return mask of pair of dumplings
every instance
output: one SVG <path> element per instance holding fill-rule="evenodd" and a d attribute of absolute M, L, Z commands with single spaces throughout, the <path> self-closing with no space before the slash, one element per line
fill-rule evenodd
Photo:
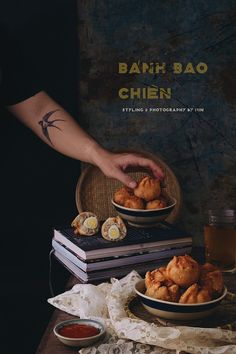
<path fill-rule="evenodd" d="M 164 267 L 146 273 L 145 279 L 146 291 L 146 295 L 157 299 L 174 302 L 185 303 L 201 303 L 210 301 L 220 295 L 223 290 L 223 279 L 222 274 L 216 267 L 209 263 L 205 263 L 204 265 L 200 265 L 191 257 L 187 255 L 183 256 L 175 256 L 168 264 L 166 268 Z"/>
<path fill-rule="evenodd" d="M 82 212 L 72 221 L 71 225 L 74 229 L 74 233 L 77 235 L 86 236 L 90 236 L 95 235 L 99 231 L 100 225 L 99 221 L 97 217 L 94 213 L 90 212 Z M 116 217 L 110 217 L 102 224 L 101 229 L 101 233 L 103 238 L 110 241 L 117 241 L 122 240 L 126 236 L 127 232 L 126 226 L 121 218 L 118 216 Z"/>
<path fill-rule="evenodd" d="M 118 204 L 125 207 L 135 209 L 160 209 L 166 207 L 167 203 L 163 197 L 161 197 L 161 190 L 160 181 L 149 176 L 144 176 L 139 182 L 136 188 L 133 190 L 127 187 L 123 187 L 116 191 L 114 195 L 114 201 Z"/>

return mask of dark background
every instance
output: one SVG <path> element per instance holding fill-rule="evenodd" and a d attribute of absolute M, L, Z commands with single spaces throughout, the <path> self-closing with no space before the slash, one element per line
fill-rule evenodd
<path fill-rule="evenodd" d="M 1 306 L 1 318 L 4 323 L 1 332 L 2 339 L 0 352 L 4 354 L 17 353 L 30 353 L 34 352 L 45 328 L 52 310 L 51 306 L 47 304 L 47 299 L 50 295 L 48 284 L 48 255 L 50 248 L 53 226 L 67 224 L 77 214 L 74 199 L 76 182 L 79 176 L 79 162 L 60 155 L 38 139 L 35 135 L 2 108 L 1 113 L 1 184 L 1 266 L 0 270 L 1 284 L 0 300 Z M 76 118 L 78 118 L 78 60 L 77 15 L 76 1 L 58 0 L 47 1 L 43 0 L 0 2 L 0 23 L 14 38 L 25 52 L 28 58 L 29 62 L 33 62 L 39 73 L 43 87 L 51 96 Z M 53 262 L 53 282 L 55 294 L 63 290 L 63 285 L 68 275 L 62 267 Z M 2 349 L 8 338 L 12 346 Z"/>
<path fill-rule="evenodd" d="M 18 1 L 0 2 L 0 22 L 12 33 L 39 71 L 45 90 L 77 118 L 96 139 L 110 149 L 128 148 L 145 150 L 160 154 L 176 174 L 183 192 L 183 207 L 179 223 L 194 236 L 194 245 L 202 245 L 204 216 L 208 208 L 236 207 L 236 149 L 235 92 L 236 74 L 235 67 L 236 41 L 235 28 L 236 8 L 235 1 L 209 1 L 201 0 L 197 2 L 178 0 L 161 1 L 123 0 L 78 0 L 78 8 L 75 0 L 34 0 Z M 49 297 L 48 278 L 48 261 L 53 225 L 68 223 L 76 213 L 74 197 L 76 183 L 79 176 L 79 163 L 62 156 L 43 143 L 16 120 L 1 111 L 1 221 L 1 304 L 3 308 L 4 330 L 1 334 L 8 334 L 13 318 L 20 322 L 13 347 L 7 349 L 7 353 L 32 353 L 37 345 L 52 310 L 45 300 Z M 119 60 L 131 63 L 139 60 L 146 62 L 189 63 L 207 62 L 208 72 L 204 75 L 161 77 L 153 75 L 118 75 L 117 68 Z M 174 89 L 171 101 L 153 102 L 143 100 L 123 101 L 118 98 L 117 90 L 122 87 L 145 87 L 153 84 Z M 152 114 L 122 113 L 122 107 L 154 107 L 205 107 L 204 113 L 182 114 L 178 113 Z M 61 292 L 67 275 L 58 264 L 54 264 L 54 279 L 57 292 Z M 78 101 L 81 111 L 78 115 Z"/>

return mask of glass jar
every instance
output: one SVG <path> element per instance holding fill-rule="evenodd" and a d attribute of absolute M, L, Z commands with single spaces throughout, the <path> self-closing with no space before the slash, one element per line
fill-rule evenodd
<path fill-rule="evenodd" d="M 205 250 L 206 262 L 212 263 L 218 267 L 223 271 L 230 271 L 235 270 L 236 260 L 236 211 L 232 209 L 224 209 L 220 210 L 208 210 L 208 220 L 204 228 L 204 234 Z"/>

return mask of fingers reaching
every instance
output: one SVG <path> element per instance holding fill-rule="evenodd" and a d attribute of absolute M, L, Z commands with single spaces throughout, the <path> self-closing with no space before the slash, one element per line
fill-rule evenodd
<path fill-rule="evenodd" d="M 137 186 L 137 182 L 129 175 L 127 174 L 129 167 L 135 168 L 139 168 L 141 167 L 148 170 L 152 173 L 153 177 L 161 180 L 164 178 L 164 174 L 160 166 L 155 162 L 151 159 L 142 156 L 137 154 L 129 153 L 118 153 L 120 154 L 113 153 L 109 153 L 109 155 L 106 153 L 100 161 L 99 166 L 105 175 L 111 178 L 114 178 L 118 180 L 126 186 L 133 189 Z"/>
<path fill-rule="evenodd" d="M 155 178 L 162 179 L 164 178 L 164 174 L 162 170 L 154 161 L 147 158 L 138 158 L 138 164 L 140 167 L 144 167 L 149 169 L 153 174 Z"/>
<path fill-rule="evenodd" d="M 152 160 L 148 158 L 144 157 L 134 154 L 122 154 L 118 156 L 118 158 L 117 162 L 123 171 L 125 171 L 127 167 L 142 167 L 147 169 L 150 170 L 155 178 L 162 179 L 164 178 L 164 174 L 160 166 L 159 166 Z"/>
<path fill-rule="evenodd" d="M 121 170 L 122 169 L 117 168 L 113 173 L 113 178 L 117 179 L 118 180 L 128 187 L 133 189 L 134 188 L 137 186 L 137 182 L 130 176 Z"/>

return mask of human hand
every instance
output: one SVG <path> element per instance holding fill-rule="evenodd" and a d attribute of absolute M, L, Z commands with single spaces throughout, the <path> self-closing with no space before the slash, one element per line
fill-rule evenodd
<path fill-rule="evenodd" d="M 118 180 L 128 187 L 133 188 L 137 187 L 137 182 L 130 176 L 125 172 L 130 167 L 142 167 L 150 170 L 154 177 L 161 180 L 164 176 L 162 169 L 152 160 L 146 157 L 144 157 L 138 154 L 132 153 L 113 153 L 106 151 L 102 151 L 97 159 L 96 164 L 107 177 L 116 179 Z"/>

